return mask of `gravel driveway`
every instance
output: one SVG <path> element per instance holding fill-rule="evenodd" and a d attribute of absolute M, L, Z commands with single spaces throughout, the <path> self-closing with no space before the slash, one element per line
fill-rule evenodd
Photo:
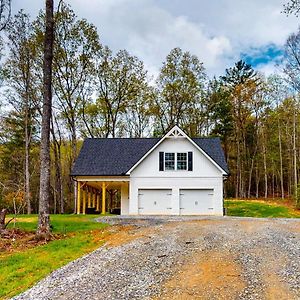
<path fill-rule="evenodd" d="M 94 252 L 79 259 L 54 272 L 29 290 L 14 299 L 96 299 L 281 299 L 300 299 L 300 220 L 235 218 L 226 217 L 224 218 L 187 218 L 113 219 L 113 223 L 138 224 L 129 230 L 123 227 L 111 227 L 115 232 L 108 243 Z"/>

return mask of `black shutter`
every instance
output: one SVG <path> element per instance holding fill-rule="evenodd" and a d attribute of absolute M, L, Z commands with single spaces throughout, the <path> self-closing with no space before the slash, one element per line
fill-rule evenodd
<path fill-rule="evenodd" d="M 193 152 L 188 152 L 188 171 L 193 171 Z"/>
<path fill-rule="evenodd" d="M 164 152 L 159 152 L 159 171 L 164 171 Z"/>

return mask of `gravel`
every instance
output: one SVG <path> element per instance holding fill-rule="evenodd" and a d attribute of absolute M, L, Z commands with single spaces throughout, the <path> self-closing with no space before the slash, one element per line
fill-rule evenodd
<path fill-rule="evenodd" d="M 264 299 L 270 288 L 278 288 L 278 282 L 273 280 L 274 275 L 284 287 L 289 295 L 286 299 L 300 299 L 300 220 L 275 219 L 225 218 L 194 217 L 188 218 L 144 217 L 146 218 L 101 218 L 100 220 L 115 224 L 139 224 L 135 231 L 144 231 L 144 235 L 120 246 L 112 247 L 105 245 L 93 252 L 57 270 L 28 290 L 13 299 L 96 299 L 149 299 L 155 297 L 159 300 L 165 292 L 164 283 L 177 276 L 183 266 L 196 255 L 215 252 L 229 253 L 233 261 L 242 268 L 242 279 L 245 286 L 236 299 Z M 210 299 L 211 287 L 208 286 L 203 299 Z"/>

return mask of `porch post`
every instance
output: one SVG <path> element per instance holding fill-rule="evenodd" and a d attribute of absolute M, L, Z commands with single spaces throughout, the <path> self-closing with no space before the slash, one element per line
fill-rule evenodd
<path fill-rule="evenodd" d="M 83 213 L 85 216 L 86 210 L 86 189 L 83 189 Z"/>
<path fill-rule="evenodd" d="M 91 192 L 89 187 L 87 188 L 88 194 L 88 208 L 91 208 Z"/>
<path fill-rule="evenodd" d="M 97 207 L 96 206 L 96 194 L 94 189 L 92 190 L 93 192 L 93 196 L 92 194 L 93 202 L 93 208 Z"/>
<path fill-rule="evenodd" d="M 96 211 L 98 211 L 99 213 L 100 209 L 100 197 L 99 193 L 96 193 Z"/>
<path fill-rule="evenodd" d="M 105 182 L 102 182 L 102 214 L 105 214 L 106 212 L 106 200 L 105 202 L 106 198 L 106 191 Z"/>
<path fill-rule="evenodd" d="M 81 186 L 80 182 L 77 182 L 77 214 L 80 214 L 80 206 L 81 190 Z"/>

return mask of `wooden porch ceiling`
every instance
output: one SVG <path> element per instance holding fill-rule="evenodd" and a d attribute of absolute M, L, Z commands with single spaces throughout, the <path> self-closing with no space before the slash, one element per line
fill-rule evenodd
<path fill-rule="evenodd" d="M 112 181 L 109 181 L 105 182 L 106 189 L 121 189 L 121 186 L 125 184 L 129 185 L 128 184 L 128 182 Z M 86 185 L 90 187 L 95 188 L 99 190 L 103 189 L 102 188 L 102 181 L 89 181 L 85 183 L 87 184 Z"/>

